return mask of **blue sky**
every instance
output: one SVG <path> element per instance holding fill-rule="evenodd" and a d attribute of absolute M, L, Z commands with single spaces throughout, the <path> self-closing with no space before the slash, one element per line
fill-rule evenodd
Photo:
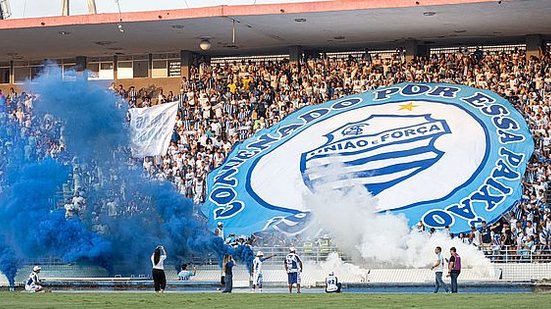
<path fill-rule="evenodd" d="M 164 9 L 171 9 L 193 7 L 201 7 L 221 5 L 254 4 L 255 0 L 235 0 L 231 1 L 209 0 L 119 0 L 122 12 L 135 11 L 142 11 Z M 11 18 L 17 18 L 49 16 L 57 16 L 61 15 L 62 0 L 10 0 L 12 14 Z M 102 13 L 117 12 L 116 0 L 96 0 L 96 4 L 98 13 Z M 87 10 L 86 0 L 70 0 L 71 15 L 86 14 Z M 257 0 L 256 4 L 295 2 L 310 2 L 316 0 Z"/>

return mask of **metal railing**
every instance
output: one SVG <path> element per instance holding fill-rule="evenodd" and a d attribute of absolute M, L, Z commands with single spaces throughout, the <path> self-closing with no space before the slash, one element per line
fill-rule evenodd
<path fill-rule="evenodd" d="M 430 48 L 430 55 L 435 55 L 455 53 L 460 50 L 468 50 L 469 53 L 473 53 L 477 48 L 485 52 L 495 53 L 506 52 L 512 51 L 516 49 L 521 50 L 526 50 L 526 44 L 504 44 L 502 45 L 490 45 L 468 46 L 464 46 L 442 47 L 436 47 Z"/>
<path fill-rule="evenodd" d="M 268 61 L 276 62 L 285 60 L 289 60 L 289 54 L 281 54 L 279 55 L 264 55 L 242 56 L 237 56 L 217 57 L 213 57 L 210 61 L 211 65 L 215 65 L 218 64 L 222 65 L 229 64 L 235 62 L 239 64 L 244 61 L 248 63 L 249 61 L 254 62 L 270 62 Z"/>
<path fill-rule="evenodd" d="M 313 262 L 321 262 L 326 260 L 330 253 L 338 253 L 341 259 L 346 262 L 350 262 L 351 260 L 346 254 L 341 251 L 335 246 L 330 244 L 318 246 L 311 246 L 307 244 L 303 246 L 296 247 L 296 252 L 304 261 Z M 289 252 L 289 246 L 255 246 L 253 249 L 255 255 L 259 251 L 263 252 L 265 257 L 274 255 L 275 257 L 264 262 L 268 265 L 275 264 L 281 264 L 283 259 Z M 217 256 L 212 253 L 211 254 L 198 256 L 199 255 L 194 255 L 190 256 L 188 261 L 197 265 L 217 265 L 219 261 Z"/>
<path fill-rule="evenodd" d="M 551 249 L 544 249 L 540 247 L 535 250 L 522 249 L 518 249 L 512 246 L 501 246 L 500 249 L 488 247 L 480 249 L 485 256 L 493 263 L 551 263 Z M 332 244 L 312 245 L 307 244 L 306 246 L 300 246 L 296 247 L 297 253 L 304 261 L 317 263 L 325 261 L 331 253 L 337 253 L 343 262 L 352 262 L 351 258 Z M 289 253 L 287 246 L 257 246 L 253 248 L 255 254 L 259 251 L 263 252 L 265 257 L 274 255 L 277 257 L 265 261 L 265 265 L 280 264 L 282 259 Z M 192 256 L 190 262 L 199 265 L 218 265 L 218 259 L 216 255 L 211 254 L 207 256 Z"/>
<path fill-rule="evenodd" d="M 551 262 L 551 249 L 547 249 L 535 247 L 534 249 L 522 248 L 519 249 L 513 246 L 502 246 L 499 248 L 493 248 L 489 247 L 481 249 L 487 258 L 494 263 L 547 263 Z"/>
<path fill-rule="evenodd" d="M 551 249 L 542 249 L 541 247 L 535 250 L 520 249 L 510 246 L 503 246 L 499 249 L 489 247 L 480 249 L 487 258 L 493 263 L 499 264 L 508 263 L 551 263 Z M 347 262 L 352 262 L 351 258 L 332 244 L 312 245 L 308 244 L 296 247 L 296 251 L 303 261 L 317 263 L 326 261 L 328 257 L 331 253 L 337 253 L 342 261 Z M 265 257 L 275 255 L 274 258 L 265 261 L 265 265 L 280 265 L 283 259 L 289 252 L 289 246 L 255 246 L 253 249 L 255 254 L 259 251 L 263 252 Z M 186 263 L 191 263 L 197 265 L 219 265 L 218 255 L 211 253 L 206 255 L 192 255 L 184 259 Z M 66 264 L 61 259 L 53 257 L 30 260 L 26 261 L 26 264 L 57 265 L 62 265 Z"/>
<path fill-rule="evenodd" d="M 341 251 L 335 246 L 331 245 L 313 246 L 305 245 L 307 246 L 296 247 L 297 252 L 304 261 L 319 262 L 325 261 L 330 253 L 338 253 L 339 257 L 345 262 L 349 262 L 350 258 L 346 254 Z M 255 253 L 259 251 L 263 252 L 265 256 L 275 255 L 276 257 L 280 257 L 281 259 L 270 259 L 271 263 L 275 263 L 280 264 L 282 259 L 286 256 L 289 252 L 289 247 L 255 247 Z"/>

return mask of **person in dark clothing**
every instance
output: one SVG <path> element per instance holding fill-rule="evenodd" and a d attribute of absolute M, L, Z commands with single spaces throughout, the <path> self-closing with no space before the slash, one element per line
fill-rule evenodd
<path fill-rule="evenodd" d="M 451 292 L 453 293 L 457 293 L 458 291 L 457 279 L 461 271 L 461 257 L 458 255 L 455 247 L 451 247 L 450 250 L 451 256 L 448 262 L 448 273 L 447 277 L 451 277 Z"/>
<path fill-rule="evenodd" d="M 482 227 L 480 232 L 481 236 L 481 243 L 482 249 L 486 251 L 490 250 L 492 240 L 491 233 L 491 228 L 489 227 L 485 221 L 482 222 Z"/>
<path fill-rule="evenodd" d="M 232 256 L 231 255 L 227 255 L 224 259 L 224 265 L 223 265 L 225 277 L 225 289 L 221 292 L 224 293 L 230 293 L 232 292 L 233 284 L 233 268 L 235 265 L 235 261 L 234 261 Z"/>
<path fill-rule="evenodd" d="M 155 248 L 154 252 L 151 257 L 151 261 L 153 266 L 152 273 L 153 278 L 154 282 L 155 292 L 159 293 L 163 293 L 166 287 L 166 276 L 164 270 L 164 260 L 166 260 L 167 255 L 164 247 L 159 245 Z"/>

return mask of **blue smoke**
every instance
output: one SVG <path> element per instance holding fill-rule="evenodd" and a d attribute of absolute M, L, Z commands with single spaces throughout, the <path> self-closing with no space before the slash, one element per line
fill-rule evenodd
<path fill-rule="evenodd" d="M 143 176 L 141 163 L 131 159 L 128 150 L 129 134 L 126 105 L 117 96 L 98 85 L 79 77 L 74 81 L 64 83 L 59 67 L 50 65 L 46 68 L 47 74 L 40 75 L 31 88 L 39 96 L 34 108 L 33 122 L 30 131 L 8 121 L 6 113 L 0 113 L 0 124 L 7 129 L 0 132 L 0 144 L 4 155 L 0 160 L 0 190 L 4 188 L 0 198 L 0 222 L 6 222 L 0 230 L 0 269 L 13 283 L 18 260 L 52 256 L 60 257 L 67 262 L 81 261 L 104 267 L 112 274 L 148 273 L 151 266 L 150 257 L 156 245 L 163 244 L 172 261 L 181 261 L 193 254 L 205 255 L 214 253 L 217 257 L 228 254 L 252 260 L 252 254 L 243 254 L 245 245 L 234 250 L 212 234 L 203 222 L 195 218 L 192 202 L 178 193 L 170 183 L 155 181 Z M 63 202 L 55 195 L 71 176 L 71 172 L 82 171 L 81 190 L 87 203 L 80 216 L 66 219 L 64 209 L 59 207 Z M 64 150 L 60 153 L 48 154 L 44 150 L 44 140 L 54 143 L 61 139 Z M 108 202 L 116 205 L 117 214 L 111 217 L 106 210 Z M 40 119 L 49 119 L 48 131 L 43 129 L 44 124 Z"/>
<path fill-rule="evenodd" d="M 0 220 L 3 224 L 0 228 L 0 237 L 3 241 L 2 255 L 0 259 L 0 268 L 8 278 L 9 284 L 13 285 L 16 271 L 22 259 L 56 256 L 67 262 L 86 261 L 107 267 L 107 257 L 110 251 L 110 244 L 99 236 L 88 231 L 78 218 L 69 220 L 65 219 L 64 211 L 53 207 L 52 198 L 56 196 L 56 191 L 67 178 L 69 173 L 69 168 L 51 159 L 46 159 L 38 161 L 25 160 L 25 156 L 17 156 L 22 153 L 21 149 L 28 145 L 26 138 L 11 138 L 12 149 L 6 157 L 7 161 L 3 170 L 5 189 L 0 197 Z"/>
<path fill-rule="evenodd" d="M 66 167 L 60 165 L 49 158 L 39 163 L 28 164 L 18 171 L 17 181 L 11 185 L 2 200 L 2 208 L 1 217 L 4 223 L 2 230 L 5 235 L 11 235 L 11 245 L 17 244 L 19 251 L 26 256 L 31 256 L 39 257 L 47 254 L 61 257 L 66 261 L 89 260 L 95 262 L 102 259 L 103 255 L 109 251 L 109 244 L 98 236 L 86 230 L 78 218 L 66 220 L 63 210 L 52 210 L 50 198 L 55 195 L 56 190 L 66 178 L 68 174 Z"/>
<path fill-rule="evenodd" d="M 245 246 L 247 245 L 243 246 L 242 247 L 241 253 L 239 256 L 240 260 L 241 260 L 246 263 L 245 264 L 249 273 L 251 273 L 252 268 L 253 264 L 254 257 L 254 253 L 251 246 Z"/>
<path fill-rule="evenodd" d="M 19 267 L 21 266 L 19 263 L 16 255 L 12 248 L 8 247 L 4 241 L 0 240 L 0 272 L 4 273 L 8 279 L 8 283 L 12 288 L 15 284 L 15 277 Z"/>

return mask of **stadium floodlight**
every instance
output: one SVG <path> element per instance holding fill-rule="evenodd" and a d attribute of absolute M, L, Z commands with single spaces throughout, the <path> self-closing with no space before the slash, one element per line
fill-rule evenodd
<path fill-rule="evenodd" d="M 211 42 L 207 39 L 202 39 L 199 45 L 200 48 L 205 51 L 209 50 L 211 47 Z"/>

